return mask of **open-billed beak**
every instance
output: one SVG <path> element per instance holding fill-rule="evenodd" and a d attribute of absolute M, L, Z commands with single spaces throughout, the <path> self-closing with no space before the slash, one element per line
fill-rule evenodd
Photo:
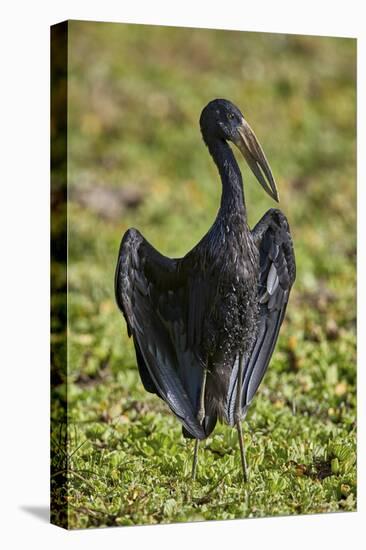
<path fill-rule="evenodd" d="M 244 118 L 242 118 L 240 126 L 238 128 L 238 137 L 234 142 L 243 155 L 247 163 L 256 177 L 258 181 L 269 195 L 279 203 L 279 197 L 277 189 L 271 169 L 266 158 L 263 150 L 254 132 Z"/>

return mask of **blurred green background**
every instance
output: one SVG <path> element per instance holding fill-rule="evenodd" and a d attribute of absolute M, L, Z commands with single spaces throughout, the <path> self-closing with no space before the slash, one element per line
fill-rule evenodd
<path fill-rule="evenodd" d="M 54 473 L 66 472 L 68 491 L 67 500 L 70 528 L 356 510 L 355 434 L 356 399 L 355 284 L 356 240 L 355 131 L 356 101 L 356 41 L 349 39 L 87 22 L 70 22 L 68 45 L 68 183 L 69 187 L 68 296 L 68 424 L 67 453 L 55 458 Z M 182 438 L 180 425 L 160 399 L 144 391 L 138 375 L 133 348 L 114 300 L 114 272 L 120 240 L 127 227 L 136 226 L 161 253 L 178 258 L 188 252 L 211 226 L 219 206 L 221 187 L 218 174 L 200 136 L 198 120 L 205 103 L 217 97 L 229 99 L 239 107 L 259 138 L 275 175 L 281 198 L 280 207 L 288 217 L 294 239 L 298 273 L 276 352 L 244 425 L 252 481 L 245 487 L 240 482 L 240 459 L 235 430 L 220 425 L 202 447 L 196 483 L 190 481 L 193 443 Z M 250 224 L 254 225 L 267 209 L 275 206 L 257 183 L 240 157 Z M 61 445 L 65 420 L 55 400 L 53 441 Z M 54 397 L 65 395 L 65 381 L 61 376 L 54 388 Z M 54 342 L 59 337 L 54 326 Z"/>

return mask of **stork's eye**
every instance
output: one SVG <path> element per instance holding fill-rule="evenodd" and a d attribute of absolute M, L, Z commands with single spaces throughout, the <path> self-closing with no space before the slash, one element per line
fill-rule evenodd
<path fill-rule="evenodd" d="M 233 120 L 234 118 L 234 114 L 232 113 L 228 113 L 228 118 L 229 120 Z"/>

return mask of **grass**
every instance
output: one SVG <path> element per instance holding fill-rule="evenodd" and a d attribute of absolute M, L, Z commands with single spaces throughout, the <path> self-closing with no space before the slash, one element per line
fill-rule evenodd
<path fill-rule="evenodd" d="M 63 340 L 62 324 L 53 326 L 52 340 L 55 345 L 52 423 L 53 466 L 51 484 L 53 501 L 67 508 L 67 527 L 79 528 L 345 511 L 356 510 L 356 346 L 355 259 L 356 255 L 355 164 L 355 41 L 347 39 L 181 29 L 72 22 L 69 29 L 69 182 L 68 349 L 67 377 L 62 374 L 62 355 L 55 347 Z M 182 438 L 180 425 L 160 399 L 145 392 L 139 379 L 132 343 L 127 337 L 125 324 L 114 302 L 113 287 L 114 268 L 121 236 L 128 227 L 135 226 L 163 253 L 177 257 L 185 254 L 211 226 L 220 200 L 219 178 L 199 135 L 198 120 L 202 107 L 213 97 L 229 98 L 241 108 L 263 145 L 275 175 L 281 196 L 281 208 L 289 218 L 295 244 L 298 273 L 280 338 L 266 376 L 243 424 L 251 477 L 247 486 L 241 483 L 239 450 L 235 430 L 220 425 L 201 447 L 196 483 L 190 480 L 193 443 Z M 272 204 L 241 161 L 250 223 L 254 224 Z M 104 200 L 91 201 L 93 189 Z M 61 522 L 55 510 L 53 520 Z M 67 395 L 67 415 L 63 409 Z"/>

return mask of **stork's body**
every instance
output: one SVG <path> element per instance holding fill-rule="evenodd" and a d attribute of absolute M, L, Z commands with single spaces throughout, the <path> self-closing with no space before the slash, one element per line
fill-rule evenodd
<path fill-rule="evenodd" d="M 270 210 L 251 232 L 248 226 L 241 174 L 234 156 L 226 140 L 231 140 L 239 147 L 257 178 L 273 198 L 279 199 L 273 177 L 262 150 L 253 133 L 235 106 L 224 100 L 214 100 L 204 109 L 200 120 L 203 138 L 219 170 L 223 188 L 220 208 L 213 226 L 197 245 L 182 259 L 172 259 L 162 256 L 134 229 L 128 230 L 122 240 L 116 271 L 116 300 L 126 319 L 129 333 L 133 336 L 140 375 L 145 389 L 161 396 L 182 423 L 184 436 L 196 438 L 193 477 L 196 471 L 198 440 L 206 438 L 214 429 L 217 418 L 238 429 L 244 477 L 247 476 L 241 429 L 241 422 L 268 366 L 284 315 L 290 290 L 295 277 L 295 263 L 287 219 L 279 210 Z"/>

